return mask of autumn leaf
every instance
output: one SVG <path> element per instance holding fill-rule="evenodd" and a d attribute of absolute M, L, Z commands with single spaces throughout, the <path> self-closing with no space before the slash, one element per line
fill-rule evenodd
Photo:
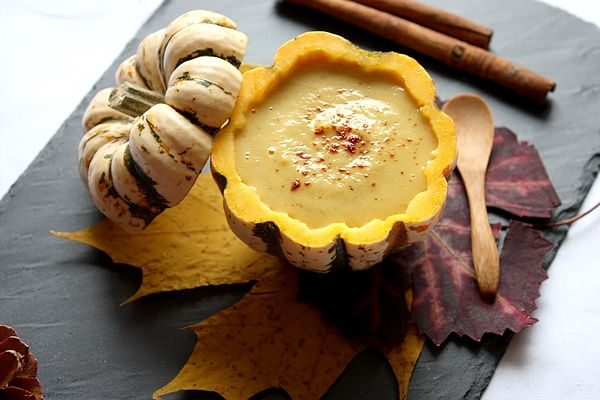
<path fill-rule="evenodd" d="M 249 294 L 231 307 L 192 327 L 198 339 L 195 349 L 184 367 L 173 380 L 154 394 L 156 398 L 179 390 L 205 390 L 217 392 L 229 400 L 246 399 L 259 392 L 272 387 L 281 387 L 294 399 L 316 399 L 322 397 L 356 354 L 371 344 L 370 340 L 352 339 L 342 333 L 336 326 L 325 321 L 319 309 L 307 302 L 298 301 L 298 294 L 300 271 L 293 267 L 283 264 L 277 269 L 269 269 L 253 287 Z M 401 398 L 406 396 L 410 377 L 425 340 L 412 327 L 404 339 L 380 348 L 389 361 L 396 374 Z"/>
<path fill-rule="evenodd" d="M 115 263 L 123 263 L 138 267 L 143 271 L 142 284 L 136 293 L 126 301 L 129 302 L 146 295 L 159 292 L 195 288 L 200 286 L 248 282 L 260 278 L 270 264 L 262 260 L 266 255 L 254 251 L 238 239 L 229 229 L 222 206 L 222 197 L 216 185 L 209 174 L 200 175 L 192 190 L 178 206 L 167 210 L 155 219 L 147 229 L 140 233 L 128 233 L 106 218 L 91 227 L 74 233 L 52 232 L 58 236 L 90 245 L 107 253 Z"/>
<path fill-rule="evenodd" d="M 425 336 L 419 333 L 414 323 L 410 324 L 402 341 L 390 342 L 376 346 L 386 358 L 390 364 L 397 380 L 398 385 L 399 399 L 405 399 L 407 398 L 410 381 L 413 371 L 420 355 L 425 342 Z"/>
<path fill-rule="evenodd" d="M 554 246 L 537 231 L 521 222 L 511 222 L 506 235 L 500 257 L 500 286 L 495 301 L 491 302 L 481 297 L 475 281 L 471 252 L 469 209 L 462 182 L 454 177 L 450 183 L 445 215 L 424 241 L 411 247 L 391 258 L 401 268 L 412 270 L 412 285 L 415 297 L 413 305 L 412 316 L 419 329 L 438 345 L 444 342 L 451 333 L 468 336 L 478 341 L 486 333 L 502 334 L 507 330 L 518 332 L 536 322 L 530 313 L 535 307 L 534 301 L 539 295 L 539 284 L 548 277 L 542 267 L 544 254 Z"/>
<path fill-rule="evenodd" d="M 511 213 L 519 217 L 533 217 L 546 218 L 551 216 L 551 212 L 557 208 L 561 203 L 547 174 L 543 164 L 535 147 L 525 142 L 519 142 L 515 134 L 507 128 L 496 128 L 493 148 L 486 177 L 486 204 L 490 207 L 496 207 Z"/>

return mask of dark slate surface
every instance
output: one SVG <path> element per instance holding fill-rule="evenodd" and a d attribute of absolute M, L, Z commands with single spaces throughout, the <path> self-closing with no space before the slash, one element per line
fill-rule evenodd
<path fill-rule="evenodd" d="M 39 374 L 49 399 L 105 398 L 110 399 L 151 398 L 151 393 L 172 379 L 188 358 L 195 342 L 194 333 L 179 328 L 200 321 L 236 301 L 248 290 L 248 286 L 206 288 L 150 296 L 120 308 L 118 304 L 135 292 L 142 275 L 132 267 L 114 266 L 105 255 L 89 247 L 50 236 L 49 230 L 72 231 L 82 229 L 100 219 L 78 177 L 76 167 L 76 148 L 82 134 L 80 124 L 83 110 L 97 89 L 113 85 L 114 71 L 121 60 L 133 53 L 141 37 L 166 25 L 173 18 L 189 9 L 204 8 L 222 12 L 234 19 L 250 39 L 246 62 L 270 63 L 275 50 L 285 41 L 306 30 L 328 30 L 342 35 L 368 49 L 404 51 L 398 46 L 325 16 L 308 14 L 301 8 L 265 1 L 167 1 L 147 22 L 123 52 L 0 203 L 0 323 L 13 325 L 32 347 L 40 362 Z M 412 54 L 432 73 L 442 99 L 466 91 L 482 94 L 490 103 L 497 125 L 510 127 L 521 139 L 535 143 L 563 202 L 558 218 L 576 213 L 600 166 L 600 144 L 597 114 L 600 109 L 600 31 L 594 26 L 538 2 L 522 0 L 463 0 L 455 2 L 429 1 L 494 28 L 492 51 L 556 80 L 559 85 L 546 106 L 532 106 L 492 85 L 450 70 L 420 55 Z M 479 399 L 511 337 L 488 336 L 481 344 L 455 337 L 439 348 L 427 344 L 412 378 L 409 399 Z M 329 399 L 394 399 L 397 395 L 393 374 L 380 354 L 370 349 L 357 357 L 325 396 Z M 258 398 L 287 398 L 280 390 L 269 390 Z M 216 396 L 185 393 L 166 398 L 212 398 Z M 557 244 L 563 240 L 565 229 L 547 234 Z"/>

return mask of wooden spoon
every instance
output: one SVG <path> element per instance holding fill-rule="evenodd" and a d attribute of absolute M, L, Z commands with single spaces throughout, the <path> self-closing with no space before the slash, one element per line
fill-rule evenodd
<path fill-rule="evenodd" d="M 457 166 L 465 186 L 470 207 L 472 252 L 476 280 L 481 294 L 487 297 L 494 297 L 497 293 L 499 282 L 499 259 L 497 245 L 489 223 L 485 200 L 485 178 L 487 166 L 493 143 L 494 133 L 494 125 L 492 113 L 486 102 L 479 96 L 472 94 L 460 94 L 446 101 L 442 109 L 454 120 L 457 134 L 458 156 Z"/>

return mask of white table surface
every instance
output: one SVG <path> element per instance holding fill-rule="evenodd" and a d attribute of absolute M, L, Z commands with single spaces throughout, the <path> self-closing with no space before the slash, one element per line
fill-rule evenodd
<path fill-rule="evenodd" d="M 124 46 L 163 0 L 113 0 L 91 1 L 60 0 L 46 1 L 24 0 L 0 0 L 2 11 L 0 15 L 0 52 L 2 59 L 0 66 L 0 134 L 3 144 L 0 148 L 0 196 L 4 196 L 10 187 L 33 160 L 98 79 L 120 53 Z M 527 399 L 600 399 L 600 343 L 598 339 L 600 322 L 600 209 L 572 226 L 549 271 L 549 279 L 542 284 L 538 308 L 533 314 L 540 322 L 515 337 L 500 363 L 484 396 L 484 400 Z M 600 2 L 585 0 L 546 0 L 545 2 L 564 9 L 600 27 Z M 600 180 L 597 179 L 581 209 L 587 209 L 600 200 Z M 75 53 L 64 49 L 78 49 Z"/>

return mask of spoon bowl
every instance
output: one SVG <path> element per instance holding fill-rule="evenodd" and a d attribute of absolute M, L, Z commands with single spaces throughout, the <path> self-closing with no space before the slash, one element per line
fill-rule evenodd
<path fill-rule="evenodd" d="M 482 98 L 473 94 L 459 94 L 448 100 L 441 109 L 452 118 L 456 127 L 458 154 L 457 166 L 465 186 L 470 207 L 472 252 L 475 276 L 480 293 L 486 297 L 495 297 L 499 284 L 499 256 L 496 242 L 490 226 L 485 201 L 485 177 L 494 137 L 494 122 L 490 108 Z"/>

